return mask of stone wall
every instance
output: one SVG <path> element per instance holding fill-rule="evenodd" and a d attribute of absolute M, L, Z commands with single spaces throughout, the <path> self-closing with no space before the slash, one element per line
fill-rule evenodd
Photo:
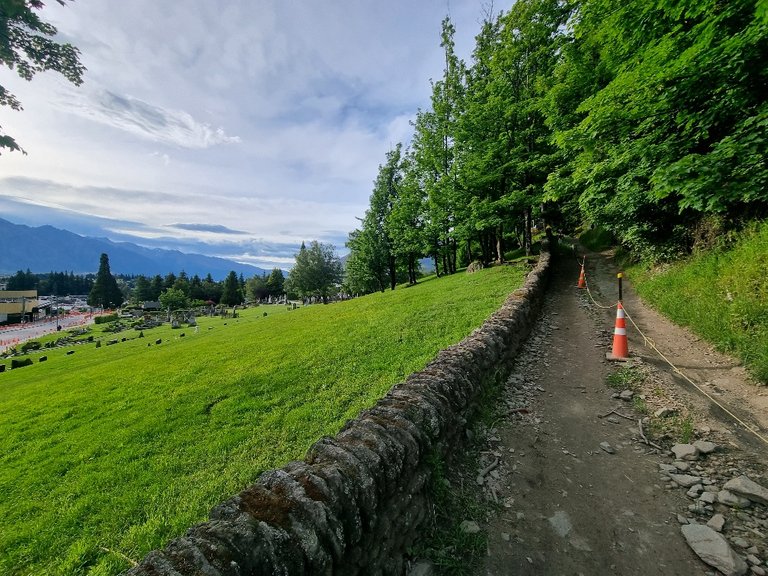
<path fill-rule="evenodd" d="M 447 459 L 465 437 L 466 421 L 472 416 L 483 385 L 497 378 L 499 372 L 528 334 L 540 307 L 550 263 L 550 255 L 544 252 L 522 288 L 511 294 L 499 310 L 462 342 L 442 351 L 427 367 L 396 386 L 374 406 L 347 423 L 336 436 L 323 438 L 311 447 L 304 461 L 292 462 L 281 469 L 265 472 L 256 483 L 212 510 L 209 521 L 189 529 L 185 536 L 172 541 L 161 551 L 152 551 L 139 565 L 126 573 L 131 576 L 220 576 L 322 574 L 402 575 L 405 551 L 415 540 L 428 513 L 428 488 L 433 458 Z"/>

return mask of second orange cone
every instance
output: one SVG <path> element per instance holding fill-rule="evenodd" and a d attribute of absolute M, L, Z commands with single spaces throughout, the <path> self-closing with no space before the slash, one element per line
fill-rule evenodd
<path fill-rule="evenodd" d="M 580 273 L 578 281 L 577 288 L 586 288 L 585 272 L 584 265 L 584 261 L 582 261 Z"/>
<path fill-rule="evenodd" d="M 612 352 L 605 356 L 610 360 L 628 360 L 628 344 L 626 330 L 625 312 L 620 301 L 619 300 L 617 307 L 617 313 L 614 332 Z"/>

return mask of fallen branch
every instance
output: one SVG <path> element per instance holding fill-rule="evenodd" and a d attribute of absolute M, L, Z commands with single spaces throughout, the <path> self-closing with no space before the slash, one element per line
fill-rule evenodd
<path fill-rule="evenodd" d="M 645 435 L 643 430 L 642 423 L 642 419 L 638 419 L 638 426 L 640 435 L 645 444 L 653 447 L 661 451 L 661 450 L 664 450 L 659 446 L 649 441 Z"/>
<path fill-rule="evenodd" d="M 616 411 L 615 407 L 614 409 L 603 415 L 598 415 L 598 418 L 603 418 L 608 416 L 612 414 L 615 414 L 623 418 L 630 420 L 634 420 L 634 418 L 630 416 L 627 416 Z"/>

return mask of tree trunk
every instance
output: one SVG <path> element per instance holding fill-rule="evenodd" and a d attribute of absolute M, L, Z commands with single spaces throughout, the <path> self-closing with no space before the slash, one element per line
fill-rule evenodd
<path fill-rule="evenodd" d="M 498 231 L 496 238 L 496 261 L 500 264 L 504 262 L 504 257 L 503 234 L 503 225 L 499 224 Z"/>
<path fill-rule="evenodd" d="M 481 242 L 482 258 L 483 264 L 487 264 L 491 260 L 490 255 L 490 251 L 488 247 L 490 243 L 490 233 L 485 233 L 481 235 Z"/>
<path fill-rule="evenodd" d="M 525 250 L 526 256 L 530 256 L 532 253 L 532 211 L 530 207 L 527 207 L 525 211 L 525 227 L 524 231 L 525 243 Z"/>
<path fill-rule="evenodd" d="M 472 249 L 471 244 L 471 240 L 472 239 L 468 238 L 466 244 L 468 263 L 468 265 L 472 263 L 473 259 Z"/>
<path fill-rule="evenodd" d="M 389 268 L 390 284 L 391 290 L 395 290 L 397 281 L 397 273 L 396 260 L 394 256 L 390 256 L 389 261 Z"/>

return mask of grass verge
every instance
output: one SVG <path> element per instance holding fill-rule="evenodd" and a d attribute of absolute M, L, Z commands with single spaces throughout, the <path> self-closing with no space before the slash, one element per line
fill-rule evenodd
<path fill-rule="evenodd" d="M 696 255 L 687 260 L 662 268 L 651 269 L 638 265 L 627 270 L 637 291 L 644 299 L 675 322 L 690 328 L 698 335 L 714 344 L 719 350 L 736 355 L 759 381 L 768 384 L 768 268 L 768 222 L 752 225 L 728 250 L 722 248 Z"/>

